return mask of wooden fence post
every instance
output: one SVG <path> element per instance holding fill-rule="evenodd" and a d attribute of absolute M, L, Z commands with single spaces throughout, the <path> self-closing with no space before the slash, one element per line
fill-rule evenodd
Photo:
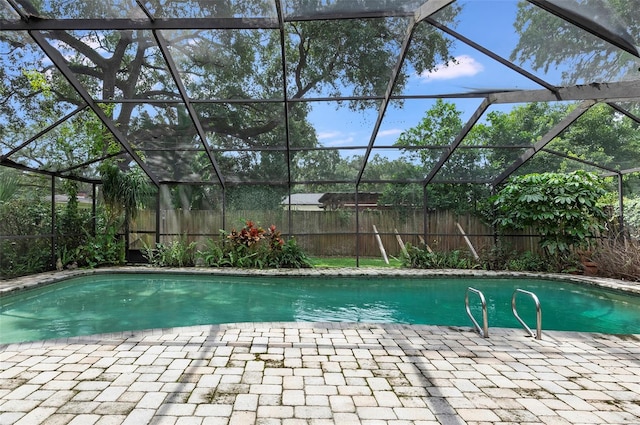
<path fill-rule="evenodd" d="M 373 228 L 378 245 L 382 254 L 384 260 L 386 264 L 389 264 L 389 261 L 386 252 L 379 234 L 377 229 L 375 225 L 373 225 Z"/>

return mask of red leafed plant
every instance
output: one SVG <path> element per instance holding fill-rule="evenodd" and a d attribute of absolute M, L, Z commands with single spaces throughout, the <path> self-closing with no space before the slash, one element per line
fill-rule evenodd
<path fill-rule="evenodd" d="M 250 247 L 256 244 L 265 237 L 264 235 L 265 231 L 261 227 L 257 226 L 250 220 L 245 223 L 245 227 L 243 227 L 238 233 L 235 228 L 231 232 L 227 237 L 229 239 L 239 245 Z"/>
<path fill-rule="evenodd" d="M 275 225 L 272 224 L 269 228 L 269 232 L 267 235 L 269 241 L 269 245 L 272 250 L 276 250 L 280 249 L 285 243 L 281 236 L 281 232 L 277 230 Z"/>
<path fill-rule="evenodd" d="M 273 224 L 266 230 L 251 221 L 246 221 L 244 227 L 239 231 L 235 229 L 228 233 L 221 229 L 222 240 L 216 241 L 211 241 L 206 250 L 200 252 L 199 256 L 203 264 L 209 266 L 222 267 L 265 268 L 299 268 L 312 266 L 309 259 L 293 238 L 284 240 L 280 231 Z"/>

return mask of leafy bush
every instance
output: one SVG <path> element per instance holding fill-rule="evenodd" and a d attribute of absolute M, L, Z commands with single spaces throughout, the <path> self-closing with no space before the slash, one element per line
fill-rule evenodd
<path fill-rule="evenodd" d="M 270 226 L 268 232 L 251 221 L 247 221 L 244 227 L 239 231 L 234 230 L 230 233 L 220 230 L 221 239 L 217 241 L 209 241 L 204 249 L 196 254 L 205 266 L 214 267 L 267 268 L 304 268 L 311 267 L 311 261 L 292 238 L 285 242 L 275 225 Z"/>
<path fill-rule="evenodd" d="M 50 206 L 38 200 L 19 198 L 0 203 L 0 234 L 12 237 L 2 240 L 0 246 L 0 277 L 7 278 L 36 273 L 52 269 L 52 251 L 50 234 L 51 230 Z"/>
<path fill-rule="evenodd" d="M 283 268 L 308 268 L 312 267 L 311 259 L 309 258 L 299 246 L 294 238 L 290 238 L 283 244 L 276 248 L 273 248 L 270 253 L 268 267 Z"/>
<path fill-rule="evenodd" d="M 559 271 L 563 269 L 557 270 L 553 269 L 553 265 L 547 257 L 534 252 L 528 251 L 520 253 L 512 249 L 500 241 L 489 250 L 480 252 L 480 262 L 483 269 L 488 270 L 530 271 L 544 272 Z"/>
<path fill-rule="evenodd" d="M 640 239 L 640 198 L 631 198 L 625 199 L 624 206 L 624 220 L 627 227 L 629 231 L 630 236 L 636 239 Z"/>
<path fill-rule="evenodd" d="M 541 253 L 529 251 L 521 252 L 511 249 L 499 241 L 495 246 L 488 250 L 480 252 L 480 263 L 482 268 L 486 270 L 528 271 L 533 272 L 556 272 L 560 273 L 575 272 L 579 272 L 581 269 L 579 256 L 575 253 L 571 252 L 561 255 L 551 256 Z"/>
<path fill-rule="evenodd" d="M 157 243 L 154 248 L 149 247 L 145 245 L 143 249 L 143 254 L 150 264 L 161 267 L 177 267 L 192 266 L 195 264 L 196 246 L 196 242 L 187 243 L 184 237 L 178 240 L 174 240 L 168 244 Z"/>
<path fill-rule="evenodd" d="M 505 270 L 516 271 L 532 271 L 539 272 L 562 271 L 566 271 L 565 267 L 560 270 L 550 270 L 550 263 L 542 256 L 533 252 L 527 251 L 509 259 L 506 264 Z"/>
<path fill-rule="evenodd" d="M 87 235 L 86 241 L 80 246 L 75 251 L 70 257 L 69 261 L 75 261 L 78 266 L 93 268 L 100 266 L 113 265 L 121 265 L 125 263 L 125 242 L 123 238 L 119 237 L 114 227 L 109 227 L 103 232 L 96 233 L 96 235 Z"/>
<path fill-rule="evenodd" d="M 581 171 L 570 173 L 554 173 L 532 174 L 514 177 L 497 195 L 492 198 L 496 213 L 495 223 L 501 231 L 517 229 L 522 230 L 532 226 L 540 235 L 540 246 L 549 256 L 556 257 L 558 263 L 565 262 L 572 250 L 585 247 L 591 238 L 604 228 L 607 216 L 603 208 L 597 202 L 605 193 L 603 184 L 596 174 Z"/>
<path fill-rule="evenodd" d="M 516 251 L 512 249 L 500 240 L 488 249 L 479 250 L 480 261 L 481 267 L 486 270 L 505 270 L 508 262 L 517 255 Z"/>
<path fill-rule="evenodd" d="M 51 270 L 52 266 L 51 247 L 51 242 L 50 238 L 31 238 L 27 239 L 5 240 L 0 241 L 0 278 L 8 278 L 26 275 Z"/>
<path fill-rule="evenodd" d="M 443 269 L 447 268 L 462 269 L 471 269 L 478 268 L 479 264 L 474 259 L 464 252 L 457 250 L 446 252 L 431 252 L 425 247 L 419 247 L 408 244 L 406 246 L 406 255 L 403 255 L 403 266 L 411 268 L 432 269 Z"/>

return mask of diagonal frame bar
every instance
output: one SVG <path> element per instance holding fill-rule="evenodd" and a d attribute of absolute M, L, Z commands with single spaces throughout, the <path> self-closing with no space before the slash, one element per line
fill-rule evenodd
<path fill-rule="evenodd" d="M 459 146 L 462 142 L 469 132 L 491 104 L 490 99 L 484 99 L 462 129 L 455 139 L 448 147 L 441 157 L 436 165 L 432 169 L 423 182 L 424 186 L 427 186 L 433 179 L 440 170 Z"/>
<path fill-rule="evenodd" d="M 615 110 L 620 113 L 626 116 L 630 119 L 640 124 L 640 116 L 637 115 L 632 113 L 626 109 L 612 102 L 607 102 L 608 105 Z"/>
<path fill-rule="evenodd" d="M 543 87 L 555 93 L 557 88 L 540 78 L 518 66 L 499 55 L 446 26 L 438 22 L 431 18 L 426 19 L 426 21 L 433 26 L 462 42 L 477 50 L 505 66 L 530 80 Z"/>
<path fill-rule="evenodd" d="M 582 102 L 562 120 L 557 124 L 538 141 L 509 167 L 506 170 L 493 180 L 492 185 L 494 187 L 498 186 L 527 161 L 543 148 L 591 108 L 597 102 L 593 100 L 588 100 Z"/>
<path fill-rule="evenodd" d="M 395 86 L 410 45 L 413 33 L 417 25 L 429 16 L 437 12 L 452 3 L 455 0 L 428 0 L 417 8 L 406 29 L 397 62 L 392 70 L 383 99 L 379 108 L 378 115 L 365 153 L 363 157 L 363 162 L 355 182 L 357 188 L 360 183 L 383 119 L 391 99 L 392 92 Z"/>
<path fill-rule="evenodd" d="M 159 181 L 156 175 L 151 171 L 129 143 L 124 135 L 116 126 L 115 124 L 96 103 L 71 70 L 66 63 L 60 52 L 53 47 L 39 31 L 29 31 L 30 35 L 68 81 L 71 85 L 97 116 L 120 144 L 157 187 L 159 185 Z"/>
<path fill-rule="evenodd" d="M 152 32 L 167 65 L 170 73 L 177 87 L 184 104 L 188 112 L 192 122 L 203 145 L 208 158 L 214 170 L 220 184 L 224 189 L 225 183 L 224 177 L 208 143 L 207 144 L 206 134 L 194 108 L 190 101 L 184 85 L 181 79 L 176 65 L 168 49 L 167 44 L 163 36 L 156 31 Z"/>
<path fill-rule="evenodd" d="M 88 107 L 89 106 L 85 104 L 77 108 L 73 111 L 63 117 L 39 132 L 21 144 L 15 147 L 5 154 L 0 157 L 0 160 L 3 160 L 9 157 L 25 147 L 42 136 L 55 128 Z"/>
<path fill-rule="evenodd" d="M 595 21 L 587 18 L 578 13 L 573 10 L 560 6 L 557 1 L 543 0 L 526 0 L 530 3 L 578 27 L 615 46 L 636 57 L 640 58 L 640 53 L 637 47 L 632 44 L 627 40 Z"/>

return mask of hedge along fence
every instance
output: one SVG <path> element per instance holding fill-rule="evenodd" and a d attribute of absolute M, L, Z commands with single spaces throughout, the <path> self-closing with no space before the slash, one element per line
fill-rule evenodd
<path fill-rule="evenodd" d="M 293 236 L 308 255 L 317 256 L 377 257 L 381 255 L 374 231 L 375 225 L 388 256 L 399 256 L 401 251 L 397 236 L 406 244 L 419 245 L 423 239 L 435 251 L 470 250 L 456 223 L 460 225 L 477 252 L 493 247 L 495 241 L 493 229 L 476 217 L 467 215 L 460 216 L 448 211 L 429 212 L 426 218 L 426 234 L 424 230 L 425 222 L 421 211 L 364 210 L 359 212 L 343 210 L 337 211 L 291 211 L 291 228 L 289 228 L 289 213 L 284 210 L 245 210 L 226 212 L 224 231 L 242 228 L 247 219 L 265 228 L 274 223 L 285 237 Z M 185 236 L 188 243 L 193 241 L 204 244 L 207 239 L 217 238 L 223 226 L 222 214 L 218 211 L 202 210 L 185 211 L 181 210 L 161 210 L 160 215 L 160 242 L 165 243 Z M 156 211 L 141 211 L 131 227 L 130 242 L 131 249 L 141 249 L 146 245 L 151 246 L 155 243 Z M 503 239 L 511 248 L 520 251 L 538 251 L 538 237 L 524 235 L 511 235 Z"/>

